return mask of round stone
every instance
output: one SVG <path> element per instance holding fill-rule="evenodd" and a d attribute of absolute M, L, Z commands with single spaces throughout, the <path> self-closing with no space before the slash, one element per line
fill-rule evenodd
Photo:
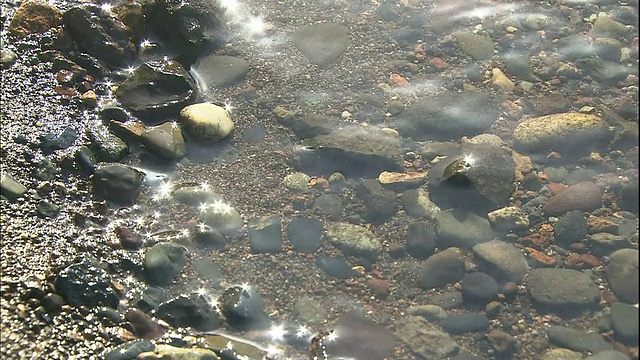
<path fill-rule="evenodd" d="M 179 120 L 189 135 L 198 140 L 209 141 L 218 141 L 228 136 L 234 130 L 234 124 L 226 110 L 222 107 L 209 103 L 199 103 L 187 106 L 180 111 Z"/>

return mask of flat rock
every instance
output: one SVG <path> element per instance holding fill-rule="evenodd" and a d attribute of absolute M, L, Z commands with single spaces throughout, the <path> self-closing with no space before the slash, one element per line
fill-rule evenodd
<path fill-rule="evenodd" d="M 631 345 L 637 345 L 639 333 L 639 321 L 638 319 L 639 311 L 637 307 L 632 305 L 619 302 L 611 305 L 610 312 L 611 325 L 617 337 L 621 339 L 625 342 Z"/>
<path fill-rule="evenodd" d="M 14 201 L 26 194 L 28 189 L 5 171 L 3 171 L 0 179 L 0 194 L 5 197 L 11 201 Z"/>
<path fill-rule="evenodd" d="M 528 270 L 526 258 L 518 248 L 511 244 L 500 240 L 493 240 L 475 245 L 472 249 L 479 268 L 495 277 L 495 278 L 505 282 L 512 281 L 520 283 Z"/>
<path fill-rule="evenodd" d="M 589 276 L 579 271 L 570 269 L 562 269 L 540 268 L 532 271 L 527 278 L 527 291 L 536 305 L 546 310 L 572 313 L 591 308 L 597 305 L 600 298 L 600 293 L 596 284 Z"/>
<path fill-rule="evenodd" d="M 303 217 L 299 217 L 292 220 L 287 226 L 287 237 L 295 251 L 306 253 L 312 253 L 320 247 L 321 243 L 322 222 L 316 219 Z"/>
<path fill-rule="evenodd" d="M 396 335 L 411 348 L 411 349 L 419 358 L 426 359 L 442 359 L 456 354 L 460 351 L 460 347 L 451 336 L 444 332 L 439 330 L 437 326 L 418 316 L 411 316 L 399 321 L 396 328 Z"/>
<path fill-rule="evenodd" d="M 426 260 L 420 270 L 418 277 L 417 284 L 422 287 L 427 289 L 436 288 L 441 288 L 447 285 L 461 280 L 465 274 L 464 256 L 460 249 L 451 246 L 450 248 L 433 255 Z"/>
<path fill-rule="evenodd" d="M 297 30 L 294 34 L 294 42 L 297 49 L 312 63 L 318 65 L 323 68 L 327 68 L 334 64 L 351 43 L 348 33 L 348 29 L 344 25 L 329 23 L 317 23 L 319 24 L 308 25 Z"/>
<path fill-rule="evenodd" d="M 192 72 L 202 88 L 208 90 L 218 88 L 222 88 L 237 85 L 245 79 L 249 69 L 249 65 L 247 61 L 241 58 L 221 55 L 209 55 L 198 60 L 191 68 Z"/>
<path fill-rule="evenodd" d="M 583 352 L 589 352 L 596 353 L 600 351 L 611 349 L 611 345 L 599 334 L 595 332 L 589 332 L 575 329 L 563 326 L 551 325 L 547 332 L 550 342 L 559 346 L 572 350 Z"/>
<path fill-rule="evenodd" d="M 473 213 L 458 209 L 448 209 L 450 210 L 440 211 L 435 217 L 437 240 L 438 245 L 443 248 L 454 247 L 469 249 L 478 244 L 493 239 L 494 235 L 488 220 Z"/>
<path fill-rule="evenodd" d="M 462 52 L 476 60 L 484 60 L 491 59 L 494 54 L 494 45 L 493 41 L 490 37 L 468 32 L 459 32 L 454 34 L 455 42 L 459 47 Z"/>
<path fill-rule="evenodd" d="M 250 248 L 253 253 L 279 253 L 282 249 L 281 220 L 279 216 L 275 215 L 254 219 L 248 222 L 248 233 L 250 241 Z"/>
<path fill-rule="evenodd" d="M 325 235 L 331 243 L 343 252 L 346 256 L 361 256 L 368 259 L 375 260 L 382 250 L 382 245 L 372 232 L 363 227 L 357 225 L 341 222 L 337 222 L 331 224 L 326 227 Z"/>
<path fill-rule="evenodd" d="M 112 201 L 124 203 L 129 203 L 134 201 L 140 191 L 145 177 L 143 173 L 125 165 L 114 163 L 103 163 L 97 167 L 93 175 L 93 180 L 94 192 L 99 196 Z"/>
<path fill-rule="evenodd" d="M 602 194 L 599 186 L 592 182 L 588 181 L 584 181 L 570 186 L 562 190 L 547 201 L 544 207 L 545 213 L 549 215 L 560 215 L 573 210 L 577 210 L 589 212 L 599 208 L 602 203 Z"/>
<path fill-rule="evenodd" d="M 487 329 L 489 326 L 489 321 L 487 317 L 479 313 L 463 313 L 459 314 L 453 315 L 442 320 L 442 326 L 444 330 L 453 335 L 458 335 L 470 332 L 478 332 Z"/>
<path fill-rule="evenodd" d="M 568 112 L 546 115 L 527 119 L 520 122 L 513 133 L 515 148 L 526 153 L 533 153 L 546 156 L 550 151 L 557 151 L 565 155 L 579 156 L 588 154 L 590 150 L 595 150 L 607 144 L 610 136 L 607 123 L 601 117 L 592 114 Z"/>

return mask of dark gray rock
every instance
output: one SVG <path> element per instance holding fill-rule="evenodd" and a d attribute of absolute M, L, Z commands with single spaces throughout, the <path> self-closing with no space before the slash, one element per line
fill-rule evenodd
<path fill-rule="evenodd" d="M 556 345 L 572 350 L 583 352 L 589 352 L 596 353 L 605 350 L 610 350 L 611 346 L 600 334 L 593 332 L 588 332 L 563 326 L 551 325 L 547 332 L 550 342 Z"/>
<path fill-rule="evenodd" d="M 301 118 L 294 116 L 290 116 L 278 117 L 278 121 L 292 130 L 298 138 L 303 139 L 314 137 L 320 135 L 327 135 L 334 131 L 339 123 L 339 119 L 334 117 L 317 114 L 307 114 Z"/>
<path fill-rule="evenodd" d="M 338 359 L 349 358 L 359 358 L 371 360 L 381 360 L 388 359 L 392 354 L 397 342 L 395 334 L 384 326 L 376 323 L 368 318 L 359 310 L 352 310 L 342 316 L 336 325 L 335 330 L 337 333 L 344 334 L 333 341 L 327 342 L 326 349 L 327 353 Z"/>
<path fill-rule="evenodd" d="M 437 328 L 437 326 L 418 316 L 410 316 L 398 321 L 396 328 L 396 335 L 409 346 L 419 359 L 444 359 L 459 352 L 460 347 L 451 336 Z"/>
<path fill-rule="evenodd" d="M 639 312 L 636 306 L 618 302 L 611 305 L 610 312 L 611 325 L 617 337 L 621 339 L 626 343 L 637 346 L 639 333 L 639 323 L 638 316 Z"/>
<path fill-rule="evenodd" d="M 338 195 L 332 194 L 322 194 L 313 200 L 312 207 L 313 211 L 318 214 L 325 215 L 329 216 L 331 219 L 336 220 L 339 218 L 342 213 L 343 209 L 342 200 Z"/>
<path fill-rule="evenodd" d="M 619 193 L 621 201 L 620 207 L 624 210 L 629 211 L 638 214 L 639 210 L 639 199 L 638 192 L 639 186 L 637 181 L 632 181 L 621 188 Z"/>
<path fill-rule="evenodd" d="M 361 199 L 365 206 L 365 218 L 370 222 L 374 224 L 379 224 L 383 223 L 392 217 L 397 211 L 396 196 L 394 192 L 383 188 L 377 180 L 371 179 L 363 179 L 356 187 L 356 195 Z"/>
<path fill-rule="evenodd" d="M 237 85 L 245 79 L 249 69 L 249 63 L 245 60 L 237 57 L 218 55 L 209 55 L 198 60 L 191 68 L 192 74 L 194 74 L 202 89 L 211 90 Z"/>
<path fill-rule="evenodd" d="M 117 162 L 123 159 L 129 152 L 128 146 L 124 141 L 114 134 L 102 127 L 98 128 L 92 128 L 88 130 L 88 136 L 91 142 L 89 147 L 96 156 L 97 160 L 101 162 Z"/>
<path fill-rule="evenodd" d="M 515 173 L 515 163 L 512 157 L 502 149 L 488 144 L 469 144 L 465 143 L 458 154 L 451 154 L 436 164 L 430 171 L 428 176 L 429 192 L 432 201 L 442 209 L 456 207 L 472 211 L 482 215 L 507 204 L 514 189 Z"/>
<path fill-rule="evenodd" d="M 143 311 L 147 312 L 155 309 L 162 303 L 167 300 L 168 300 L 169 296 L 165 290 L 159 287 L 150 286 L 143 291 L 140 299 L 135 303 L 137 308 Z"/>
<path fill-rule="evenodd" d="M 638 304 L 639 267 L 638 250 L 634 249 L 622 249 L 613 253 L 609 258 L 605 271 L 608 283 L 611 288 L 620 301 L 631 304 Z"/>
<path fill-rule="evenodd" d="M 61 133 L 57 135 L 50 133 L 48 133 L 39 137 L 39 146 L 45 154 L 49 154 L 56 150 L 66 149 L 70 147 L 74 143 L 78 136 L 78 133 L 75 128 L 71 127 L 66 127 Z"/>
<path fill-rule="evenodd" d="M 446 310 L 449 310 L 461 307 L 463 304 L 463 297 L 461 291 L 445 291 L 444 293 L 431 295 L 426 298 L 426 303 L 439 306 Z"/>
<path fill-rule="evenodd" d="M 44 181 L 51 180 L 55 179 L 58 170 L 56 166 L 53 162 L 48 159 L 44 158 L 39 161 L 36 165 L 33 171 L 33 175 L 36 179 Z"/>
<path fill-rule="evenodd" d="M 51 218 L 55 218 L 58 214 L 60 210 L 59 206 L 49 201 L 45 200 L 42 200 L 38 202 L 36 209 L 39 216 L 44 217 Z"/>
<path fill-rule="evenodd" d="M 493 239 L 494 234 L 487 219 L 466 211 L 459 209 L 449 209 L 438 213 L 435 219 L 437 239 L 438 245 L 443 248 L 454 247 L 458 247 L 466 249 L 471 249 L 476 245 Z"/>
<path fill-rule="evenodd" d="M 570 269 L 560 269 L 543 268 L 533 270 L 527 278 L 527 291 L 533 300 L 534 304 L 545 310 L 564 312 L 572 314 L 595 307 L 600 299 L 600 293 L 596 284 L 589 276 L 579 271 Z"/>
<path fill-rule="evenodd" d="M 144 260 L 144 268 L 147 280 L 152 285 L 164 286 L 170 284 L 173 279 L 181 272 L 187 261 L 187 249 L 183 246 L 167 242 L 155 244 L 146 254 Z"/>
<path fill-rule="evenodd" d="M 528 54 L 525 53 L 509 52 L 502 57 L 507 71 L 518 79 L 533 82 L 540 81 L 533 74 L 533 68 L 532 68 Z"/>
<path fill-rule="evenodd" d="M 351 43 L 348 33 L 348 28 L 340 24 L 324 23 L 318 23 L 316 24 L 308 25 L 297 30 L 294 34 L 294 42 L 297 49 L 312 63 L 324 68 L 328 68 L 334 64 Z"/>
<path fill-rule="evenodd" d="M 194 240 L 200 244 L 206 246 L 211 246 L 217 248 L 223 248 L 226 244 L 226 240 L 225 236 L 215 229 L 205 224 L 200 224 L 192 229 L 191 234 Z"/>
<path fill-rule="evenodd" d="M 126 203 L 133 202 L 139 193 L 144 179 L 144 174 L 128 166 L 119 164 L 104 163 L 98 166 L 93 175 L 93 179 L 94 193 L 103 198 L 117 202 Z"/>
<path fill-rule="evenodd" d="M 183 158 L 186 154 L 185 140 L 184 139 L 179 125 L 172 122 L 166 122 L 162 124 L 148 129 L 143 132 L 141 139 L 142 144 L 146 147 L 148 151 L 161 158 L 173 161 L 178 161 Z"/>
<path fill-rule="evenodd" d="M 466 303 L 484 305 L 496 298 L 500 290 L 497 282 L 490 276 L 484 273 L 476 272 L 465 275 L 461 281 L 463 297 Z"/>
<path fill-rule="evenodd" d="M 95 5 L 71 8 L 63 14 L 63 23 L 66 31 L 70 33 L 73 39 L 82 51 L 103 61 L 109 66 L 113 68 L 124 68 L 133 63 L 136 56 L 136 46 L 133 39 L 133 33 L 127 26 L 114 16 Z"/>
<path fill-rule="evenodd" d="M 195 82 L 189 73 L 177 61 L 169 59 L 164 60 L 153 60 L 145 63 L 135 70 L 131 76 L 119 86 L 115 93 L 117 98 L 123 106 L 131 110 L 136 115 L 145 119 L 153 119 L 157 124 L 166 118 L 175 118 L 183 107 L 194 102 L 198 94 Z"/>
<path fill-rule="evenodd" d="M 221 326 L 221 320 L 218 314 L 213 307 L 210 299 L 205 296 L 193 294 L 182 295 L 165 302 L 160 305 L 155 312 L 156 316 L 165 321 L 172 326 L 177 327 L 192 327 L 197 330 L 202 331 L 209 331 L 217 329 Z"/>
<path fill-rule="evenodd" d="M 588 234 L 588 230 L 585 217 L 582 211 L 576 210 L 567 213 L 558 220 L 554 227 L 555 242 L 563 247 L 568 248 L 571 244 L 582 241 Z"/>
<path fill-rule="evenodd" d="M 250 248 L 253 253 L 277 253 L 282 251 L 281 218 L 276 215 L 262 217 L 248 222 L 248 232 L 250 243 Z"/>
<path fill-rule="evenodd" d="M 91 308 L 101 304 L 109 307 L 116 308 L 119 302 L 119 298 L 116 291 L 113 286 L 109 275 L 101 266 L 98 261 L 90 257 L 85 257 L 66 267 L 57 274 L 54 285 L 57 291 L 65 298 L 66 302 L 75 307 L 86 306 Z"/>
<path fill-rule="evenodd" d="M 489 274 L 502 282 L 512 281 L 520 283 L 528 270 L 528 266 L 526 258 L 518 248 L 511 244 L 500 240 L 493 240 L 473 246 L 474 259 L 481 270 Z"/>
<path fill-rule="evenodd" d="M 299 217 L 292 220 L 287 226 L 287 238 L 292 245 L 295 251 L 306 253 L 312 253 L 320 247 L 321 243 L 322 222 L 316 219 L 301 217 Z"/>
<path fill-rule="evenodd" d="M 354 275 L 352 268 L 352 266 L 348 264 L 344 258 L 340 256 L 321 256 L 316 259 L 316 265 L 324 272 L 328 275 L 335 278 L 342 279 L 347 279 Z"/>
<path fill-rule="evenodd" d="M 253 287 L 243 287 L 235 286 L 225 290 L 218 300 L 218 305 L 229 326 L 233 329 L 240 330 L 264 329 L 270 325 L 270 321 L 265 311 L 265 304 L 259 292 Z"/>
<path fill-rule="evenodd" d="M 489 321 L 487 317 L 478 313 L 463 313 L 459 314 L 453 315 L 442 320 L 441 324 L 444 330 L 453 335 L 458 335 L 470 332 L 477 332 L 485 330 L 489 327 Z"/>
<path fill-rule="evenodd" d="M 15 201 L 27 193 L 28 189 L 23 185 L 12 177 L 7 171 L 3 171 L 0 179 L 0 194 L 5 197 L 11 201 Z"/>
<path fill-rule="evenodd" d="M 138 355 L 144 352 L 149 352 L 154 350 L 156 346 L 149 340 L 138 339 L 138 340 L 129 341 L 119 345 L 106 352 L 104 356 L 104 360 L 127 360 L 136 359 Z"/>
<path fill-rule="evenodd" d="M 397 119 L 396 124 L 398 131 L 404 136 L 410 137 L 416 140 L 438 140 L 447 141 L 451 139 L 458 139 L 464 136 L 471 137 L 484 132 L 496 121 L 499 111 L 495 100 L 481 93 L 469 92 L 460 93 L 454 92 L 448 92 L 426 98 L 415 104 L 407 107 Z"/>
<path fill-rule="evenodd" d="M 97 159 L 94 154 L 90 149 L 90 148 L 86 146 L 82 146 L 76 151 L 75 156 L 75 160 L 77 168 L 84 174 L 89 175 L 93 174 L 98 163 Z"/>
<path fill-rule="evenodd" d="M 406 250 L 409 255 L 419 260 L 424 260 L 433 254 L 436 248 L 436 236 L 435 229 L 432 223 L 428 222 L 423 222 L 417 221 L 410 224 L 407 229 Z"/>
<path fill-rule="evenodd" d="M 459 248 L 451 247 L 443 251 L 433 255 L 425 261 L 421 269 L 418 277 L 417 284 L 422 287 L 427 289 L 436 288 L 441 288 L 447 285 L 461 280 L 464 276 L 465 272 L 464 257 Z"/>
<path fill-rule="evenodd" d="M 382 171 L 393 171 L 398 172 L 402 171 L 402 151 L 399 140 L 389 136 L 385 133 L 376 129 L 341 128 L 330 134 L 318 136 L 304 140 L 302 144 L 303 148 L 298 154 L 297 165 L 306 173 L 329 175 L 336 172 L 340 172 L 346 176 L 370 178 L 377 178 Z"/>

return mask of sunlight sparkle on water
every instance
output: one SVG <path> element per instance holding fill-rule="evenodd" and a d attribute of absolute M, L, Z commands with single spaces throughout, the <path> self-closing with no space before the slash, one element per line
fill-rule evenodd
<path fill-rule="evenodd" d="M 286 333 L 285 325 L 281 324 L 276 325 L 274 324 L 269 330 L 268 332 L 269 336 L 272 341 L 283 341 L 285 337 Z"/>
<path fill-rule="evenodd" d="M 113 7 L 113 5 L 108 3 L 105 3 L 100 5 L 101 10 L 107 13 L 110 13 L 112 11 Z"/>
<path fill-rule="evenodd" d="M 228 111 L 226 112 L 231 113 L 235 107 L 229 103 L 224 103 L 224 107 L 225 111 Z"/>
<path fill-rule="evenodd" d="M 251 16 L 250 18 L 249 16 L 247 23 L 245 24 L 245 28 L 246 28 L 250 35 L 260 35 L 264 34 L 266 29 L 266 25 L 262 17 L 256 16 Z"/>
<path fill-rule="evenodd" d="M 463 159 L 464 159 L 465 163 L 466 162 L 471 166 L 473 166 L 475 163 L 476 159 L 470 154 L 467 155 L 465 155 Z"/>

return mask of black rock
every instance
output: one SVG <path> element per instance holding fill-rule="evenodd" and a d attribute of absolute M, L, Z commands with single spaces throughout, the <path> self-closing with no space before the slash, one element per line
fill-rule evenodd
<path fill-rule="evenodd" d="M 164 286 L 170 284 L 173 279 L 181 272 L 187 261 L 187 250 L 184 246 L 168 242 L 155 244 L 147 253 L 144 259 L 145 274 L 148 282 L 153 285 Z"/>
<path fill-rule="evenodd" d="M 315 251 L 320 247 L 321 241 L 322 224 L 319 220 L 308 218 L 300 217 L 292 220 L 287 227 L 287 238 L 292 245 L 295 251 L 306 253 L 311 253 Z"/>
<path fill-rule="evenodd" d="M 316 259 L 316 265 L 324 272 L 328 275 L 335 278 L 341 279 L 345 279 L 350 278 L 353 274 L 352 268 L 346 261 L 343 257 L 335 256 L 323 256 Z"/>
<path fill-rule="evenodd" d="M 143 311 L 150 311 L 156 308 L 163 302 L 167 300 L 169 296 L 164 289 L 157 287 L 149 287 L 144 290 L 142 294 L 142 298 L 136 302 L 136 307 Z"/>
<path fill-rule="evenodd" d="M 93 179 L 94 193 L 98 196 L 108 200 L 124 203 L 128 203 L 133 202 L 139 193 L 144 179 L 144 174 L 128 166 L 115 163 L 105 163 L 98 166 L 93 175 Z"/>
<path fill-rule="evenodd" d="M 77 132 L 74 128 L 70 127 L 66 127 L 61 134 L 55 135 L 50 133 L 44 135 L 39 138 L 40 142 L 39 146 L 45 154 L 51 153 L 56 150 L 65 149 L 69 147 L 74 143 L 78 136 Z"/>
<path fill-rule="evenodd" d="M 237 330 L 261 329 L 269 326 L 270 322 L 268 317 L 265 312 L 265 304 L 259 292 L 252 287 L 243 287 L 235 286 L 225 290 L 219 299 L 218 306 L 226 319 L 230 327 Z"/>
<path fill-rule="evenodd" d="M 443 319 L 441 323 L 444 330 L 451 334 L 457 335 L 469 332 L 476 332 L 484 330 L 489 327 L 489 321 L 487 317 L 478 313 L 464 313 L 450 316 Z"/>
<path fill-rule="evenodd" d="M 130 109 L 138 117 L 158 123 L 164 122 L 165 119 L 176 118 L 181 109 L 195 101 L 198 93 L 195 82 L 189 73 L 177 61 L 170 59 L 154 60 L 145 63 L 135 70 L 131 76 L 119 86 L 115 93 L 116 97 L 124 107 Z"/>
<path fill-rule="evenodd" d="M 68 266 L 58 273 L 55 282 L 56 291 L 60 293 L 70 305 L 77 307 L 86 306 L 91 308 L 100 304 L 114 308 L 118 307 L 119 298 L 111 283 L 109 275 L 94 258 L 86 257 Z"/>
<path fill-rule="evenodd" d="M 44 217 L 53 218 L 57 216 L 60 210 L 59 206 L 50 202 L 46 200 L 42 200 L 38 202 L 37 207 L 37 212 L 39 216 Z"/>
<path fill-rule="evenodd" d="M 136 359 L 138 355 L 144 352 L 149 352 L 155 350 L 155 344 L 148 340 L 144 340 L 138 339 L 121 344 L 106 352 L 104 356 L 104 360 L 129 360 Z"/>
<path fill-rule="evenodd" d="M 571 244 L 582 241 L 588 234 L 586 219 L 582 211 L 575 210 L 567 213 L 560 218 L 554 227 L 555 242 L 567 249 Z"/>
<path fill-rule="evenodd" d="M 92 151 L 86 146 L 82 146 L 76 151 L 75 155 L 75 159 L 78 169 L 84 174 L 89 175 L 93 174 L 98 163 L 96 158 Z"/>
<path fill-rule="evenodd" d="M 211 302 L 211 300 L 205 296 L 196 294 L 183 295 L 161 304 L 155 312 L 156 315 L 171 325 L 177 327 L 192 327 L 200 331 L 208 331 L 216 329 L 220 327 L 221 321 Z"/>

